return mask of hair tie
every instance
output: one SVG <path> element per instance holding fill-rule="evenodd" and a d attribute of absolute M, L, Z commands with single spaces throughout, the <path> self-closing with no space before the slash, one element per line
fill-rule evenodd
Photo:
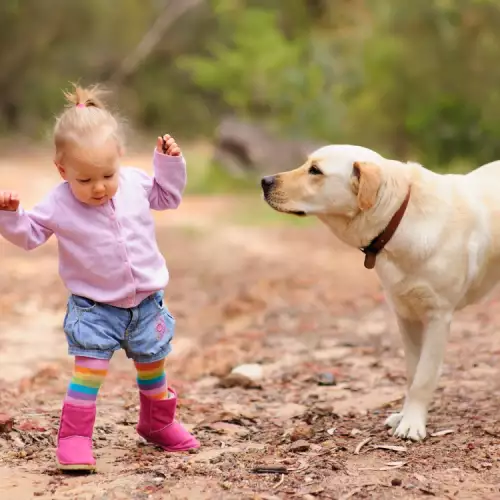
<path fill-rule="evenodd" d="M 77 107 L 82 108 L 86 107 L 84 103 L 79 103 L 78 102 Z"/>

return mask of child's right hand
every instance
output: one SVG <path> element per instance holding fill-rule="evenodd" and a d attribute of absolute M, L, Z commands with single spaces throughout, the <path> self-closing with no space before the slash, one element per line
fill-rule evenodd
<path fill-rule="evenodd" d="M 14 192 L 8 191 L 0 191 L 0 210 L 7 211 L 15 211 L 18 209 L 20 202 L 18 194 Z"/>

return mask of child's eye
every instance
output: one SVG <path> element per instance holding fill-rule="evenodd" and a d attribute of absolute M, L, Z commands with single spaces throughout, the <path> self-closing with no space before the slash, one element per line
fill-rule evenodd
<path fill-rule="evenodd" d="M 78 179 L 78 182 L 84 184 L 89 183 L 90 181 L 90 179 Z"/>
<path fill-rule="evenodd" d="M 104 179 L 110 179 L 114 177 L 114 174 L 109 174 L 111 175 L 107 175 L 103 176 L 106 178 Z"/>

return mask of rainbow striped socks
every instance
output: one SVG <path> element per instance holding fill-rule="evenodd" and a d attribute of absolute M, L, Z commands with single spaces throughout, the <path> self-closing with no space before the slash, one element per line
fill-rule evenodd
<path fill-rule="evenodd" d="M 109 364 L 109 360 L 103 360 L 79 356 L 75 356 L 75 362 L 73 376 L 69 385 L 66 397 L 65 402 L 76 405 L 83 406 L 87 406 L 94 405 L 97 398 L 98 392 L 103 382 L 108 370 Z"/>
<path fill-rule="evenodd" d="M 168 399 L 168 394 L 166 377 L 164 367 L 164 360 L 160 360 L 152 363 L 139 363 L 135 362 L 137 373 L 137 382 L 140 392 L 150 399 L 159 400 Z"/>

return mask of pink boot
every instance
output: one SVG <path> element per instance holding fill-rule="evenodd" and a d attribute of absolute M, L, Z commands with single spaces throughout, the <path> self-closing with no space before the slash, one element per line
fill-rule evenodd
<path fill-rule="evenodd" d="M 165 400 L 153 400 L 140 393 L 140 415 L 137 430 L 138 434 L 149 442 L 159 446 L 165 450 L 170 452 L 183 451 L 199 448 L 201 444 L 180 423 L 175 420 L 175 416 L 177 403 L 177 395 L 173 389 L 169 388 L 170 398 Z"/>
<path fill-rule="evenodd" d="M 57 449 L 56 454 L 58 467 L 62 470 L 95 470 L 96 463 L 92 451 L 92 436 L 96 413 L 96 406 L 80 406 L 64 403 L 61 418 L 58 436 Z"/>

